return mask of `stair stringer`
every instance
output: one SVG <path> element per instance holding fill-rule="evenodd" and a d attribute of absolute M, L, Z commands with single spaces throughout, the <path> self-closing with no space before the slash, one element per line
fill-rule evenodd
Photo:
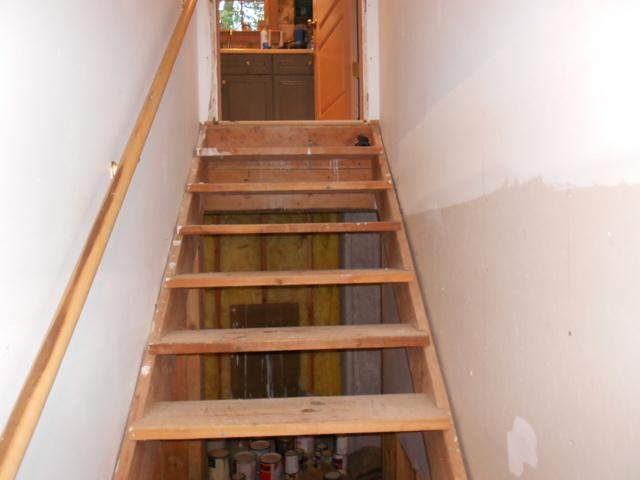
<path fill-rule="evenodd" d="M 403 323 L 411 323 L 428 334 L 429 338 L 433 339 L 430 324 L 417 277 L 401 209 L 395 188 L 377 194 L 377 204 L 380 221 L 399 221 L 402 226 L 399 231 L 383 234 L 382 240 L 385 257 L 389 267 L 401 268 L 414 273 L 414 280 L 406 284 L 398 284 L 393 286 L 399 317 Z M 431 473 L 431 478 L 435 480 L 467 480 L 467 474 L 454 422 L 452 417 L 451 428 L 441 431 L 423 432 Z M 413 348 L 407 349 L 413 384 L 415 392 L 429 394 L 436 406 L 451 411 L 446 388 L 442 374 L 434 341 L 430 341 L 428 345 L 422 348 Z M 394 183 L 384 147 L 378 157 L 379 175 L 381 179 Z M 383 145 L 379 122 L 372 122 L 377 144 Z"/>
<path fill-rule="evenodd" d="M 147 343 L 143 355 L 140 371 L 113 476 L 113 480 L 147 480 L 186 478 L 193 480 L 205 478 L 204 445 L 201 441 L 181 442 L 138 442 L 131 440 L 128 434 L 132 424 L 143 416 L 148 407 L 156 401 L 169 400 L 200 399 L 200 363 L 198 359 L 181 356 L 159 356 L 151 354 Z M 197 292 L 170 289 L 165 286 L 165 279 L 185 271 L 198 271 L 199 261 L 193 240 L 182 236 L 176 227 L 169 252 L 152 324 L 149 339 L 157 339 L 173 328 L 199 327 L 200 303 Z M 185 188 L 176 225 L 202 222 L 203 210 L 199 195 L 186 192 Z M 201 166 L 199 157 L 194 155 L 188 176 L 187 185 L 197 180 Z"/>

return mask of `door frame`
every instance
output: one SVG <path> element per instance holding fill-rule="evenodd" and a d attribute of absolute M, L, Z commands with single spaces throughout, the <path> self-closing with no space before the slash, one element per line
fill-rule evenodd
<path fill-rule="evenodd" d="M 354 0 L 356 10 L 357 48 L 359 69 L 358 82 L 358 104 L 359 120 L 370 120 L 368 68 L 367 45 L 366 39 L 367 35 L 367 0 Z M 209 120 L 216 122 L 221 120 L 221 100 L 222 96 L 221 85 L 221 54 L 219 45 L 220 33 L 218 18 L 218 0 L 209 0 L 211 35 L 211 46 L 212 74 L 211 97 L 209 113 Z"/>

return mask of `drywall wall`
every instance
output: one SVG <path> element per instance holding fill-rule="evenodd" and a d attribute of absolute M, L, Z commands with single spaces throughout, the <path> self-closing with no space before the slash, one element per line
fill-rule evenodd
<path fill-rule="evenodd" d="M 5 423 L 37 351 L 110 181 L 109 162 L 118 161 L 180 12 L 181 2 L 173 0 L 154 0 L 94 2 L 63 0 L 55 2 L 3 2 L 0 6 L 0 133 L 2 233 L 0 240 L 3 274 L 0 284 L 0 426 Z M 111 478 L 157 294 L 198 127 L 198 111 L 206 113 L 209 93 L 205 90 L 198 99 L 198 76 L 206 76 L 202 36 L 209 38 L 196 19 L 189 31 L 138 170 L 75 335 L 20 472 L 19 478 L 79 479 Z"/>
<path fill-rule="evenodd" d="M 458 2 L 403 0 L 380 3 L 381 121 L 439 351 L 472 479 L 631 479 L 640 477 L 640 466 L 634 453 L 640 446 L 640 353 L 638 349 L 640 302 L 636 291 L 640 281 L 639 255 L 640 145 L 636 120 L 640 105 L 640 61 L 635 51 L 640 39 L 640 7 L 635 1 L 585 1 L 463 0 Z"/>

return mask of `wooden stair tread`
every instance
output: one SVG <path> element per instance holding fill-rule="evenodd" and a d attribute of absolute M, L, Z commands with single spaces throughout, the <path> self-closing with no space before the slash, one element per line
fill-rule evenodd
<path fill-rule="evenodd" d="M 370 233 L 399 231 L 401 228 L 401 222 L 372 222 L 342 223 L 336 222 L 334 223 L 294 223 L 272 224 L 235 224 L 189 225 L 182 226 L 178 228 L 178 233 L 182 235 L 236 235 L 259 234 L 296 234 L 319 233 Z"/>
<path fill-rule="evenodd" d="M 364 180 L 362 181 L 311 182 L 222 182 L 218 183 L 212 182 L 200 182 L 188 184 L 187 191 L 191 193 L 217 193 L 240 194 L 256 194 L 297 193 L 321 193 L 344 192 L 371 192 L 388 190 L 393 189 L 393 185 L 390 181 L 370 180 Z"/>
<path fill-rule="evenodd" d="M 384 269 L 350 269 L 328 270 L 280 271 L 255 271 L 196 273 L 180 274 L 166 278 L 165 283 L 166 288 L 204 288 L 237 287 L 282 286 L 338 285 L 357 284 L 406 283 L 415 280 L 415 274 L 407 270 L 382 268 Z"/>
<path fill-rule="evenodd" d="M 294 351 L 382 348 L 424 347 L 430 342 L 427 334 L 413 326 L 405 324 L 387 324 L 385 325 L 354 325 L 251 328 L 192 330 L 181 330 L 168 333 L 156 341 L 150 342 L 149 349 L 152 354 L 184 354 Z"/>
<path fill-rule="evenodd" d="M 176 440 L 303 435 L 397 432 L 445 430 L 451 427 L 450 415 L 446 410 L 437 408 L 426 394 L 390 394 L 384 395 L 282 398 L 266 399 L 159 402 L 151 405 L 145 414 L 129 428 L 129 437 L 133 440 Z"/>
<path fill-rule="evenodd" d="M 277 157 L 300 156 L 304 158 L 315 157 L 353 157 L 379 155 L 382 151 L 382 147 L 374 145 L 369 147 L 343 146 L 279 146 L 257 147 L 253 146 L 247 147 L 228 146 L 214 147 L 200 147 L 196 148 L 196 155 L 203 157 L 215 157 L 219 158 L 230 157 Z"/>

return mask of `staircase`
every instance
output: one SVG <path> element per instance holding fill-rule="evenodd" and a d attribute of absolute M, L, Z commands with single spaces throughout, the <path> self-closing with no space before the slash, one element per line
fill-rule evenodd
<path fill-rule="evenodd" d="M 203 124 L 172 244 L 148 345 L 143 360 L 114 479 L 206 479 L 204 439 L 222 438 L 423 431 L 433 480 L 466 479 L 466 474 L 445 389 L 378 125 L 373 123 L 263 123 Z M 384 348 L 407 348 L 415 393 L 390 395 L 315 397 L 237 400 L 202 400 L 201 354 L 255 352 L 308 351 Z M 339 285 L 393 284 L 401 324 L 227 329 L 202 330 L 202 289 L 215 288 Z M 329 234 L 379 233 L 383 244 L 386 269 L 230 272 L 208 272 L 203 270 L 203 237 L 215 235 Z M 226 224 L 204 225 L 204 212 L 272 212 L 277 211 L 322 212 L 377 211 L 378 221 L 363 223 Z M 370 138 L 370 146 L 354 146 L 358 134 Z"/>

